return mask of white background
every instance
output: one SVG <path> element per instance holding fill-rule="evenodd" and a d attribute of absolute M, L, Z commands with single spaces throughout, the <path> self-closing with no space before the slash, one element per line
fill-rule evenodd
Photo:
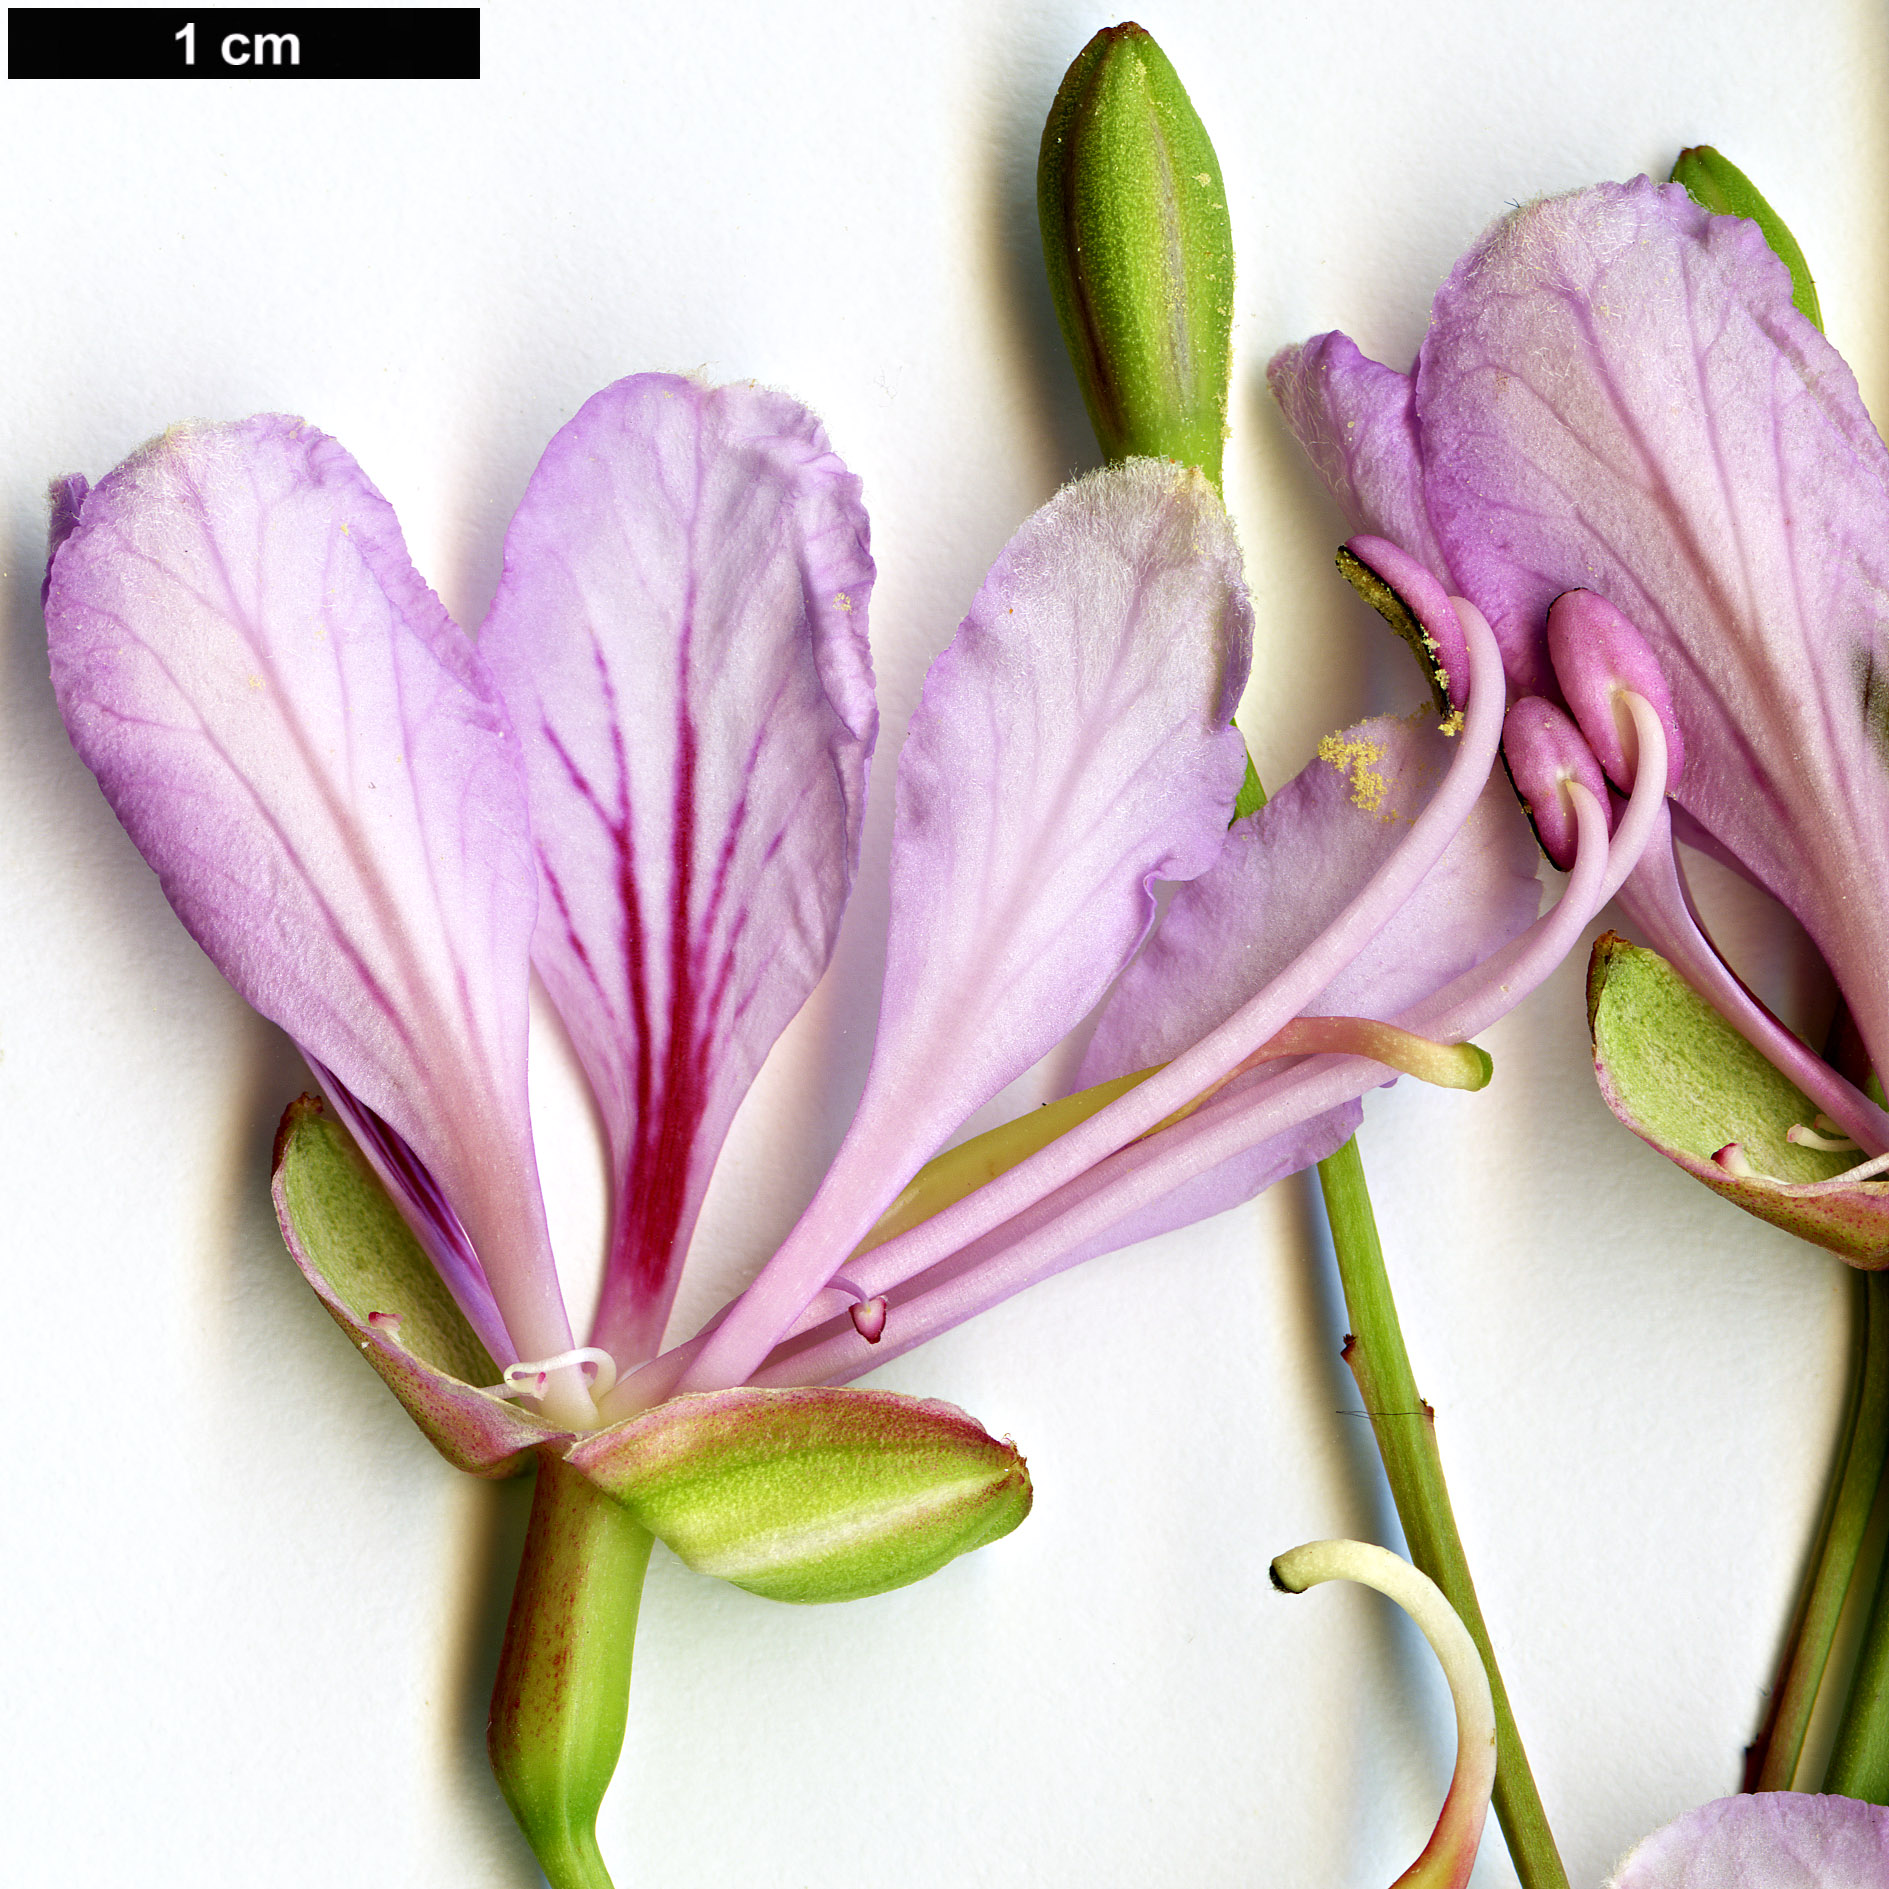
<path fill-rule="evenodd" d="M 4 1501 L 0 1853 L 11 1879 L 62 1885 L 530 1885 L 539 1880 L 484 1771 L 483 1710 L 526 1495 L 459 1479 L 434 1457 L 289 1267 L 265 1195 L 273 1123 L 303 1082 L 294 1054 L 231 995 L 182 931 L 64 740 L 48 687 L 37 601 L 46 478 L 107 468 L 173 419 L 287 409 L 339 435 L 398 506 L 418 565 L 470 625 L 494 589 L 503 528 L 543 442 L 595 388 L 638 368 L 761 378 L 807 399 L 865 482 L 881 576 L 871 623 L 886 722 L 861 887 L 830 979 L 765 1073 L 716 1185 L 684 1314 L 700 1318 L 788 1226 L 840 1132 L 871 1041 L 892 760 L 921 679 L 1007 535 L 1093 452 L 1042 284 L 1031 190 L 1039 126 L 1064 66 L 1107 16 L 1081 4 L 562 6 L 494 3 L 477 84 L 7 84 L 4 99 L 0 882 L 0 1220 L 10 1432 Z M 645 1607 L 629 1744 L 602 1831 L 619 1883 L 844 1889 L 1249 1883 L 1343 1889 L 1387 1883 L 1421 1846 L 1451 1761 L 1443 1691 L 1420 1644 L 1370 1595 L 1271 1593 L 1270 1555 L 1334 1532 L 1398 1540 L 1338 1343 L 1344 1323 L 1312 1193 L 1299 1181 L 1209 1225 L 1066 1276 L 884 1373 L 885 1383 L 956 1399 L 1027 1450 L 1038 1503 L 1019 1533 L 915 1589 L 841 1609 L 783 1609 L 691 1576 L 659 1550 Z M 1548 1808 L 1582 1889 L 1645 1829 L 1735 1786 L 1789 1606 L 1840 1393 L 1849 1301 L 1842 1267 L 1713 1199 L 1614 1124 L 1587 1073 L 1578 960 L 1489 1039 L 1497 1081 L 1475 1098 L 1398 1088 L 1370 1102 L 1364 1144 L 1420 1380 L 1434 1404 L 1464 1533 Z M 1889 59 L 1876 3 L 1604 0 L 1548 12 L 1479 0 L 1171 1 L 1142 14 L 1188 82 L 1224 165 L 1241 265 L 1228 493 L 1248 552 L 1262 645 L 1243 719 L 1275 784 L 1341 721 L 1416 697 L 1412 674 L 1329 569 L 1340 527 L 1269 406 L 1261 370 L 1275 346 L 1334 324 L 1404 366 L 1452 259 L 1506 202 L 1669 165 L 1681 143 L 1715 141 L 1762 182 L 1816 267 L 1829 331 L 1889 413 Z M 596 1158 L 546 1039 L 544 1157 L 567 1268 L 581 1277 L 596 1243 Z M 1774 992 L 1794 981 L 1772 934 L 1734 919 Z M 1493 1825 L 1477 1884 L 1513 1881 Z"/>

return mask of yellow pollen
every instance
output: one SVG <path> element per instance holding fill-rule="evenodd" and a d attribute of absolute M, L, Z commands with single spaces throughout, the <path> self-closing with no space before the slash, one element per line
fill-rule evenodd
<path fill-rule="evenodd" d="M 1349 779 L 1352 803 L 1363 812 L 1376 813 L 1382 809 L 1388 790 L 1384 777 L 1376 771 L 1376 764 L 1383 760 L 1386 750 L 1381 743 L 1334 734 L 1323 738 L 1318 745 L 1317 756 Z"/>

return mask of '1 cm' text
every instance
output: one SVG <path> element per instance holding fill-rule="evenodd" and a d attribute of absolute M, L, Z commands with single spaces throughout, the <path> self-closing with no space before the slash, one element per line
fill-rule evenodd
<path fill-rule="evenodd" d="M 222 38 L 219 49 L 222 63 L 232 67 L 241 67 L 251 63 L 283 65 L 286 52 L 286 63 L 296 67 L 300 62 L 299 37 L 292 33 L 229 33 Z M 193 21 L 188 23 L 173 37 L 184 46 L 184 64 L 196 64 L 195 25 Z"/>

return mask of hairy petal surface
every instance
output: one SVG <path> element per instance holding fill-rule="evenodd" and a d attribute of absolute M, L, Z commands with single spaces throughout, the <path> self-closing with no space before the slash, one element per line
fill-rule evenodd
<path fill-rule="evenodd" d="M 1607 1889 L 1878 1889 L 1889 1880 L 1889 1809 L 1842 1797 L 1783 1792 L 1763 1792 L 1710 1802 L 1648 1836 L 1623 1862 Z"/>
<path fill-rule="evenodd" d="M 865 627 L 873 573 L 859 491 L 811 414 L 787 397 L 743 385 L 711 390 L 675 376 L 639 375 L 599 393 L 550 443 L 507 535 L 504 575 L 479 644 L 516 716 L 525 750 L 543 894 L 534 957 L 581 1056 L 607 1126 L 616 1183 L 611 1247 L 594 1339 L 627 1364 L 656 1349 L 712 1166 L 733 1114 L 770 1047 L 825 970 L 853 876 L 876 713 Z"/>
<path fill-rule="evenodd" d="M 1423 487 L 1423 460 L 1417 419 L 1415 378 L 1367 358 L 1347 336 L 1333 331 L 1281 350 L 1268 366 L 1268 381 L 1287 423 L 1355 529 L 1385 539 L 1419 560 L 1451 590 L 1456 587 L 1426 510 Z"/>
<path fill-rule="evenodd" d="M 412 567 L 391 508 L 337 443 L 293 418 L 260 416 L 235 425 L 179 427 L 147 446 L 87 494 L 51 565 L 46 608 L 54 686 L 71 737 L 190 931 L 246 1000 L 277 1023 L 402 1138 L 433 1177 L 472 1240 L 512 1345 L 527 1356 L 550 1355 L 570 1345 L 539 1198 L 525 1084 L 528 947 L 537 904 L 521 759 L 502 703 L 478 655 Z"/>
<path fill-rule="evenodd" d="M 1669 680 L 1689 752 L 1677 801 L 1803 922 L 1835 971 L 1877 1063 L 1889 1060 L 1889 994 L 1878 968 L 1889 912 L 1889 461 L 1843 361 L 1793 305 L 1791 277 L 1751 222 L 1707 216 L 1679 189 L 1639 180 L 1534 205 L 1494 226 L 1441 291 L 1417 375 L 1428 509 L 1454 573 L 1511 651 L 1538 648 L 1550 600 L 1576 585 L 1597 592 L 1641 628 Z"/>
<path fill-rule="evenodd" d="M 1097 1002 L 1144 937 L 1154 911 L 1153 882 L 1194 878 L 1217 858 L 1245 766 L 1243 742 L 1230 725 L 1250 663 L 1251 615 L 1229 522 L 1204 477 L 1166 461 L 1136 460 L 1077 481 L 1026 522 L 995 564 L 951 647 L 933 665 L 900 760 L 885 993 L 865 1096 L 831 1171 L 794 1233 L 703 1353 L 695 1387 L 744 1378 L 918 1168 L 971 1112 L 1038 1060 Z"/>
<path fill-rule="evenodd" d="M 1176 893 L 1157 933 L 1119 982 L 1098 1024 L 1076 1083 L 1079 1088 L 1166 1060 L 1198 1040 L 1280 973 L 1341 911 L 1394 849 L 1448 768 L 1452 745 L 1426 713 L 1409 718 L 1377 717 L 1326 739 L 1317 758 L 1255 814 L 1235 824 L 1215 867 Z M 1303 1012 L 1391 1020 L 1519 936 L 1535 918 L 1540 901 L 1537 848 L 1505 778 L 1497 773 L 1431 873 L 1375 940 Z M 1108 1239 L 1109 1248 L 1180 1226 L 1248 1199 L 1273 1181 L 1332 1153 L 1358 1126 L 1360 1106 L 1350 1102 L 1225 1162 L 1135 1217 Z"/>

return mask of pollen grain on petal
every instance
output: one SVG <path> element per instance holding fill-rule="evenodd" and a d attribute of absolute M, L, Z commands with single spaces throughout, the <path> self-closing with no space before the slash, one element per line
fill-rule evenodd
<path fill-rule="evenodd" d="M 1319 759 L 1330 765 L 1349 781 L 1352 803 L 1362 811 L 1394 818 L 1394 812 L 1386 811 L 1384 805 L 1388 792 L 1387 780 L 1377 767 L 1387 755 L 1385 745 L 1353 733 L 1328 735 L 1319 742 L 1316 752 Z"/>

